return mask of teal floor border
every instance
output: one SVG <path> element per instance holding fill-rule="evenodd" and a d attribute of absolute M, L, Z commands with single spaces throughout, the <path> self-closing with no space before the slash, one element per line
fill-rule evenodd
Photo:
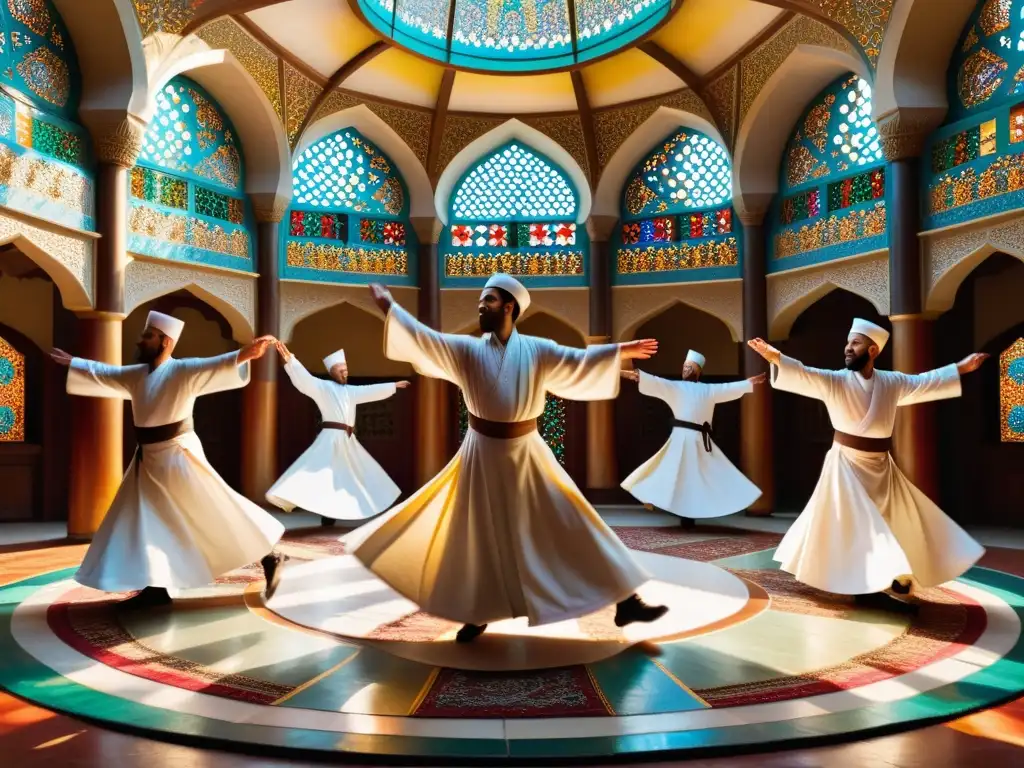
<path fill-rule="evenodd" d="M 43 707 L 116 730 L 165 741 L 265 755 L 321 757 L 346 753 L 379 762 L 426 762 L 442 760 L 447 764 L 524 764 L 534 762 L 588 762 L 619 759 L 692 757 L 725 753 L 758 752 L 854 740 L 923 727 L 1013 700 L 1024 692 L 1024 634 L 1019 636 L 1013 648 L 999 661 L 960 680 L 900 702 L 872 705 L 852 711 L 771 723 L 610 737 L 566 739 L 465 739 L 345 734 L 298 728 L 283 728 L 222 722 L 140 704 L 83 686 L 57 674 L 24 651 L 10 633 L 15 607 L 41 587 L 74 575 L 74 567 L 36 576 L 0 588 L 0 686 L 16 696 Z M 959 581 L 987 591 L 1007 602 L 1024 625 L 1024 578 L 976 566 Z"/>

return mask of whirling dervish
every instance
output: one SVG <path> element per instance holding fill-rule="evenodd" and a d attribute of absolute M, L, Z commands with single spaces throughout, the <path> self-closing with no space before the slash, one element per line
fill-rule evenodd
<path fill-rule="evenodd" d="M 783 538 L 774 557 L 783 569 L 812 587 L 839 594 L 855 595 L 858 602 L 867 606 L 912 613 L 917 607 L 885 593 L 910 594 L 914 582 L 925 587 L 938 586 L 961 575 L 982 557 L 985 550 L 904 476 L 890 454 L 897 407 L 961 396 L 960 376 L 978 369 L 988 355 L 975 353 L 954 364 L 916 375 L 874 369 L 874 361 L 889 339 L 888 331 L 863 319 L 854 319 L 845 348 L 845 370 L 825 370 L 807 367 L 757 338 L 747 344 L 772 365 L 772 387 L 823 401 L 835 430 L 834 443 L 826 455 L 820 478 L 807 506 Z"/>
<path fill-rule="evenodd" d="M 521 311 L 528 309 L 531 297 L 523 285 L 509 275 L 495 274 L 487 282 L 477 304 L 482 337 L 440 333 L 418 322 L 380 285 L 370 286 L 376 304 L 386 313 L 385 352 L 390 359 L 411 362 L 419 374 L 449 380 L 461 389 L 469 412 L 469 429 L 457 454 L 437 476 L 402 504 L 343 538 L 347 550 L 384 581 L 423 610 L 443 618 L 464 623 L 456 639 L 467 643 L 482 633 L 491 622 L 525 615 L 532 626 L 579 618 L 616 602 L 616 625 L 655 620 L 668 609 L 643 603 L 635 591 L 652 577 L 637 565 L 626 546 L 588 503 L 537 431 L 537 420 L 544 408 L 546 391 L 567 399 L 611 399 L 617 395 L 622 360 L 650 358 L 658 347 L 653 339 L 572 349 L 546 339 L 520 335 L 514 327 Z"/>
<path fill-rule="evenodd" d="M 200 441 L 193 428 L 192 413 L 196 397 L 246 386 L 250 374 L 248 362 L 262 356 L 274 337 L 260 337 L 239 350 L 211 358 L 171 358 L 185 322 L 163 313 L 150 312 L 138 346 L 139 364 L 122 367 L 73 357 L 56 348 L 50 355 L 56 363 L 68 367 L 67 392 L 73 395 L 131 400 L 137 449 L 120 487 L 74 579 L 83 585 L 108 592 L 142 591 L 119 605 L 130 608 L 170 603 L 169 589 L 181 590 L 207 585 L 224 573 L 260 560 L 264 569 L 267 599 L 273 595 L 280 577 L 280 555 L 272 551 L 285 527 L 268 513 L 230 488 L 207 461 Z"/>
<path fill-rule="evenodd" d="M 672 430 L 668 440 L 657 453 L 628 476 L 620 486 L 643 503 L 684 518 L 712 518 L 731 514 L 747 509 L 762 493 L 733 465 L 713 440 L 712 424 L 716 404 L 735 400 L 753 391 L 754 385 L 765 382 L 765 374 L 726 384 L 705 384 L 699 382 L 706 360 L 700 353 L 690 349 L 684 363 L 681 381 L 672 381 L 640 371 L 622 371 L 622 377 L 639 383 L 639 393 L 663 400 L 673 410 Z"/>
<path fill-rule="evenodd" d="M 410 385 L 408 381 L 357 386 L 348 384 L 348 368 L 344 350 L 337 350 L 322 361 L 332 380 L 327 381 L 314 377 L 288 349 L 282 341 L 276 345 L 288 376 L 297 390 L 313 400 L 321 411 L 322 427 L 314 442 L 288 469 L 266 494 L 267 501 L 289 512 L 298 507 L 319 514 L 327 525 L 337 520 L 358 520 L 373 517 L 388 508 L 400 496 L 400 489 L 359 442 L 355 434 L 357 405 L 385 399 Z"/>

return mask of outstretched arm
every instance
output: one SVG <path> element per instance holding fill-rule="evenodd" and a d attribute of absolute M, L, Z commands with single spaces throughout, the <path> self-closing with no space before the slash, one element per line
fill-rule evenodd
<path fill-rule="evenodd" d="M 584 349 L 569 347 L 544 340 L 539 342 L 546 387 L 552 394 L 566 399 L 585 400 L 612 399 L 618 395 L 622 362 L 637 359 L 648 359 L 657 352 L 657 342 L 653 340 L 640 340 L 622 344 L 591 345 Z"/>
<path fill-rule="evenodd" d="M 779 351 L 759 338 L 748 341 L 749 347 L 771 364 L 772 386 L 777 389 L 817 399 L 824 399 L 830 393 L 836 377 L 836 372 L 809 367 L 794 359 L 783 355 Z"/>
<path fill-rule="evenodd" d="M 750 378 L 734 382 L 713 384 L 708 384 L 710 396 L 717 403 L 723 403 L 738 399 L 744 395 L 753 392 L 755 385 L 760 385 L 764 383 L 766 379 L 766 374 L 762 373 Z"/>
<path fill-rule="evenodd" d="M 276 340 L 271 336 L 264 336 L 256 339 L 239 350 L 208 358 L 187 358 L 181 360 L 194 396 L 200 396 L 243 387 L 248 383 L 250 376 L 249 361 L 262 357 L 269 345 Z"/>
<path fill-rule="evenodd" d="M 310 374 L 300 361 L 291 353 L 283 342 L 276 341 L 275 346 L 279 355 L 284 362 L 284 369 L 292 383 L 299 392 L 309 397 L 314 398 L 320 387 L 324 382 Z"/>
<path fill-rule="evenodd" d="M 394 395 L 397 390 L 400 383 L 408 386 L 408 382 L 388 382 L 379 384 L 365 385 L 349 385 L 348 388 L 352 403 L 357 405 L 386 399 Z"/>
<path fill-rule="evenodd" d="M 957 364 L 951 364 L 941 368 L 919 374 L 896 374 L 899 378 L 901 388 L 898 405 L 905 406 L 961 396 L 960 378 L 963 374 L 975 371 L 990 356 L 983 353 L 975 353 L 965 358 Z"/>
<path fill-rule="evenodd" d="M 59 365 L 69 368 L 66 390 L 69 394 L 81 396 L 114 398 L 126 400 L 131 400 L 131 384 L 138 375 L 139 368 L 135 366 L 130 367 L 110 365 L 81 358 L 75 358 L 62 350 L 55 348 L 50 353 L 51 359 Z"/>

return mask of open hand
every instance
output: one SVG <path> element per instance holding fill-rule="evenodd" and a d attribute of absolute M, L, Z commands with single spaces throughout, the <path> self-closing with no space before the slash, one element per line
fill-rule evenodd
<path fill-rule="evenodd" d="M 284 363 L 289 362 L 293 356 L 283 342 L 277 339 L 275 343 L 276 350 Z"/>
<path fill-rule="evenodd" d="M 262 357 L 271 343 L 275 343 L 277 341 L 275 337 L 271 335 L 267 335 L 256 338 L 248 344 L 242 347 L 238 354 L 237 362 L 240 364 Z"/>
<path fill-rule="evenodd" d="M 966 357 L 957 364 L 958 373 L 962 375 L 977 370 L 990 355 L 986 353 L 973 353 Z"/>
<path fill-rule="evenodd" d="M 410 382 L 406 380 L 398 381 L 395 385 L 397 389 L 405 389 L 410 386 Z"/>
<path fill-rule="evenodd" d="M 620 344 L 620 356 L 622 360 L 643 360 L 648 359 L 657 354 L 658 348 L 658 342 L 654 339 L 642 339 Z"/>
<path fill-rule="evenodd" d="M 625 369 L 620 371 L 620 377 L 634 382 L 639 382 L 639 373 L 634 370 L 627 370 Z"/>
<path fill-rule="evenodd" d="M 379 283 L 370 283 L 369 288 L 375 304 L 387 315 L 394 301 L 393 297 L 386 287 Z"/>
<path fill-rule="evenodd" d="M 762 372 L 748 379 L 753 385 L 758 385 L 763 384 L 766 380 L 766 373 Z"/>
<path fill-rule="evenodd" d="M 51 359 L 56 363 L 64 367 L 69 367 L 73 358 L 71 355 L 58 348 L 53 348 L 50 353 Z"/>
<path fill-rule="evenodd" d="M 781 358 L 781 353 L 776 349 L 760 338 L 755 338 L 747 342 L 748 346 L 755 352 L 770 363 L 778 365 Z"/>

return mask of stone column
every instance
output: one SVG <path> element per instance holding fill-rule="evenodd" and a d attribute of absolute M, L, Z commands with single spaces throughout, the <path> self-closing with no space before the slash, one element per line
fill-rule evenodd
<path fill-rule="evenodd" d="M 145 126 L 131 116 L 90 123 L 98 164 L 96 179 L 96 226 L 101 238 L 96 242 L 94 270 L 95 312 L 79 314 L 75 355 L 114 365 L 122 364 L 122 322 L 125 316 L 124 292 L 127 257 L 127 229 L 129 170 L 134 164 L 142 145 Z M 87 540 L 96 532 L 113 500 L 123 475 L 123 423 L 124 403 L 121 399 L 74 397 L 72 405 L 72 427 L 69 487 L 68 536 Z"/>
<path fill-rule="evenodd" d="M 612 341 L 611 260 L 610 240 L 618 219 L 610 216 L 595 216 L 587 220 L 587 229 L 590 240 L 589 277 L 589 329 L 588 344 L 604 344 Z M 611 496 L 619 486 L 615 436 L 615 401 L 611 400 L 587 401 L 586 486 L 592 496 Z"/>
<path fill-rule="evenodd" d="M 414 430 L 415 440 L 415 476 L 417 484 L 424 485 L 443 469 L 450 457 L 451 435 L 453 427 L 450 386 L 446 381 L 418 375 L 415 380 L 416 413 Z M 418 217 L 411 219 L 419 240 L 418 261 L 418 319 L 429 327 L 441 330 L 440 284 L 438 242 L 444 225 L 434 217 Z"/>
<path fill-rule="evenodd" d="M 893 325 L 892 344 L 894 369 L 906 373 L 918 373 L 935 368 L 933 333 L 934 318 L 924 314 L 921 263 L 922 259 L 918 236 L 920 228 L 920 157 L 926 137 L 942 117 L 931 110 L 898 110 L 878 118 L 878 127 L 887 161 L 888 206 L 890 289 L 890 319 Z M 939 490 L 936 410 L 933 403 L 898 408 L 894 432 L 894 459 L 912 483 L 933 500 L 938 501 Z"/>
<path fill-rule="evenodd" d="M 743 344 L 743 377 L 750 377 L 769 370 L 769 364 L 745 344 L 747 339 L 759 337 L 768 340 L 766 261 L 768 231 L 764 221 L 764 210 L 745 212 L 740 216 L 743 227 L 742 275 L 743 279 L 743 325 L 745 338 L 741 340 Z M 762 494 L 747 511 L 748 516 L 769 516 L 774 508 L 774 460 L 772 390 L 768 382 L 741 398 L 741 466 L 745 475 L 762 490 Z"/>
<path fill-rule="evenodd" d="M 243 391 L 243 416 L 241 442 L 241 491 L 249 500 L 261 505 L 266 505 L 265 495 L 278 476 L 278 375 L 280 361 L 275 350 L 270 349 L 263 357 L 251 363 L 251 380 Z M 252 200 L 257 223 L 255 258 L 257 302 L 255 336 L 279 335 L 279 226 L 289 202 L 271 196 L 253 195 Z"/>

